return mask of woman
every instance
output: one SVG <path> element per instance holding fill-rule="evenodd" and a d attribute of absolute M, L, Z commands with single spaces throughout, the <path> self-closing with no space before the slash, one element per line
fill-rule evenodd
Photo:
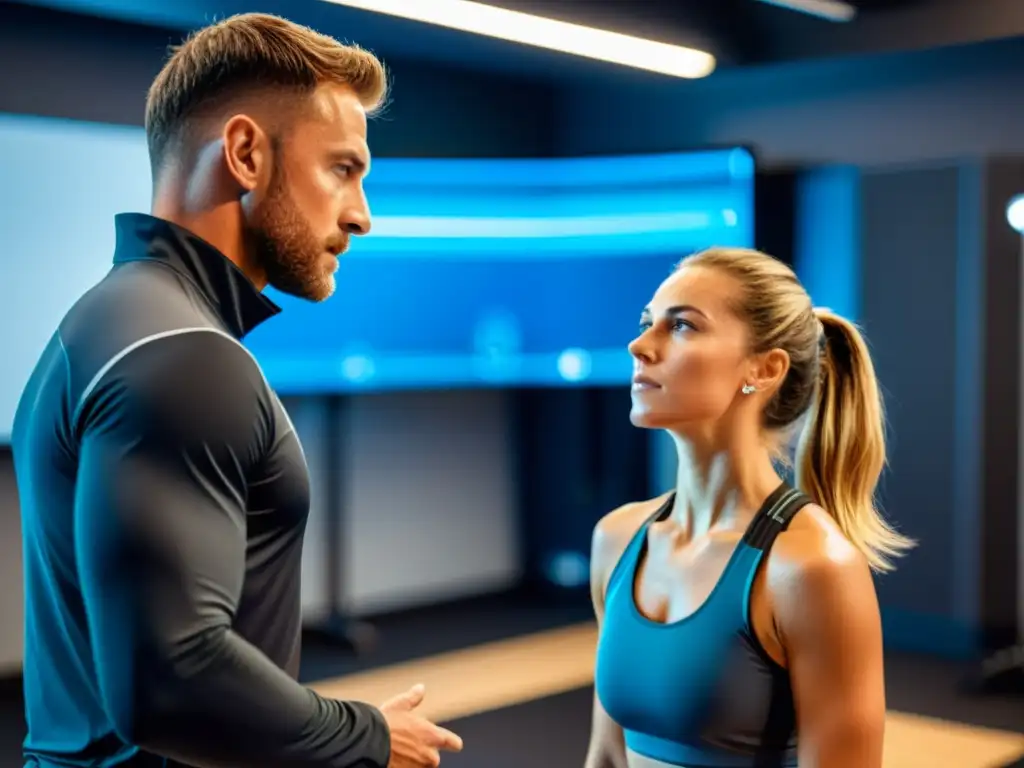
<path fill-rule="evenodd" d="M 689 256 L 659 288 L 643 314 L 640 335 L 629 345 L 635 364 L 631 419 L 639 427 L 664 429 L 674 437 L 679 459 L 676 488 L 662 497 L 626 505 L 605 516 L 594 529 L 591 588 L 600 629 L 595 676 L 594 721 L 586 768 L 798 766 L 802 768 L 881 768 L 885 707 L 880 617 L 871 572 L 891 570 L 893 559 L 914 544 L 885 523 L 873 505 L 873 493 L 885 460 L 882 405 L 867 346 L 853 325 L 828 311 L 817 310 L 791 270 L 769 256 L 750 250 L 713 249 Z M 776 467 L 801 422 L 794 486 L 783 481 Z"/>

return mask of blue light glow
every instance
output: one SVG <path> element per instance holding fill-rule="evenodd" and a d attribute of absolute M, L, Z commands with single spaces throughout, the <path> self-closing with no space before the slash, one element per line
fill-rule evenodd
<path fill-rule="evenodd" d="M 626 346 L 635 332 L 640 309 L 681 256 L 710 245 L 751 246 L 753 239 L 753 159 L 744 149 L 689 153 L 562 159 L 474 160 L 377 159 L 365 185 L 373 211 L 372 233 L 356 240 L 337 272 L 338 296 L 319 306 L 272 294 L 287 311 L 253 333 L 247 342 L 275 387 L 284 392 L 382 390 L 400 388 L 537 385 L 572 386 L 626 383 L 632 371 Z M 358 365 L 352 363 L 351 345 L 360 348 Z"/>
<path fill-rule="evenodd" d="M 626 346 L 636 330 L 640 309 L 680 257 L 710 245 L 751 246 L 753 239 L 753 158 L 743 149 L 563 159 L 375 159 L 365 185 L 375 219 L 372 233 L 356 240 L 339 266 L 337 296 L 318 306 L 267 291 L 286 310 L 246 339 L 271 382 L 283 393 L 519 385 L 582 386 L 627 383 L 632 368 Z M 150 168 L 143 129 L 0 113 L 0 174 L 8 191 L 0 210 L 0 273 L 6 289 L 0 321 L 18 332 L 3 343 L 4 374 L 0 379 L 0 442 L 7 442 L 17 400 L 43 347 L 69 306 L 109 271 L 114 245 L 114 214 L 150 210 Z"/>
<path fill-rule="evenodd" d="M 796 271 L 816 306 L 825 307 L 854 321 L 859 318 L 861 294 L 860 217 L 860 170 L 850 166 L 827 166 L 804 172 L 799 178 L 797 190 L 797 226 L 794 263 Z"/>

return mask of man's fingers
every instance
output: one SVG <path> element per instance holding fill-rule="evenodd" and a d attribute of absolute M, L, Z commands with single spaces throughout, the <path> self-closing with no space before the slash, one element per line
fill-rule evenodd
<path fill-rule="evenodd" d="M 388 700 L 381 706 L 381 710 L 410 710 L 415 708 L 423 701 L 425 694 L 425 686 L 422 684 L 417 684 L 407 691 Z"/>
<path fill-rule="evenodd" d="M 405 696 L 410 709 L 417 707 L 423 700 L 425 696 L 425 686 L 422 684 L 415 684 L 410 690 L 406 692 Z"/>
<path fill-rule="evenodd" d="M 441 727 L 436 727 L 437 747 L 440 749 L 453 752 L 461 752 L 463 748 L 463 742 L 461 738 L 453 732 Z"/>

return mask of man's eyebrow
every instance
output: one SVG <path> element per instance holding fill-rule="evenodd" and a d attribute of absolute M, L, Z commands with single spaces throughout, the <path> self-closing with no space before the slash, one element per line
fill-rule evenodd
<path fill-rule="evenodd" d="M 351 164 L 353 167 L 362 172 L 369 172 L 369 163 L 363 154 L 351 149 L 340 149 L 332 152 L 332 157 L 338 160 L 343 160 Z"/>

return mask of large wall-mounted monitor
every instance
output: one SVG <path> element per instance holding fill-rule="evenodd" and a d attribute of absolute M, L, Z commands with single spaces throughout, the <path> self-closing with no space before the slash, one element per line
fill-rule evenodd
<path fill-rule="evenodd" d="M 496 386 L 574 386 L 626 383 L 631 370 L 626 345 L 636 331 L 640 309 L 679 257 L 709 245 L 751 246 L 754 234 L 754 160 L 745 149 L 735 148 L 690 153 L 563 159 L 508 160 L 376 158 L 365 186 L 374 212 L 373 232 L 356 240 L 340 264 L 336 296 L 321 304 L 310 304 L 268 291 L 285 310 L 245 339 L 271 382 L 283 394 Z M 0 322 L 7 330 L 0 344 L 0 442 L 8 442 L 16 404 L 33 365 L 67 308 L 110 269 L 116 212 L 150 210 L 150 180 L 145 138 L 142 129 L 48 118 L 0 115 L 0 173 L 5 190 L 0 208 Z"/>
<path fill-rule="evenodd" d="M 248 342 L 272 382 L 283 391 L 300 392 L 496 386 L 560 386 L 622 384 L 629 380 L 632 365 L 625 347 L 635 333 L 643 305 L 681 256 L 711 245 L 752 246 L 754 161 L 748 151 L 737 148 L 692 153 L 534 160 L 430 160 L 386 158 L 378 160 L 365 185 L 375 213 L 372 234 L 357 240 L 338 268 L 338 293 L 325 303 L 314 305 L 270 292 L 286 311 L 253 333 Z"/>

